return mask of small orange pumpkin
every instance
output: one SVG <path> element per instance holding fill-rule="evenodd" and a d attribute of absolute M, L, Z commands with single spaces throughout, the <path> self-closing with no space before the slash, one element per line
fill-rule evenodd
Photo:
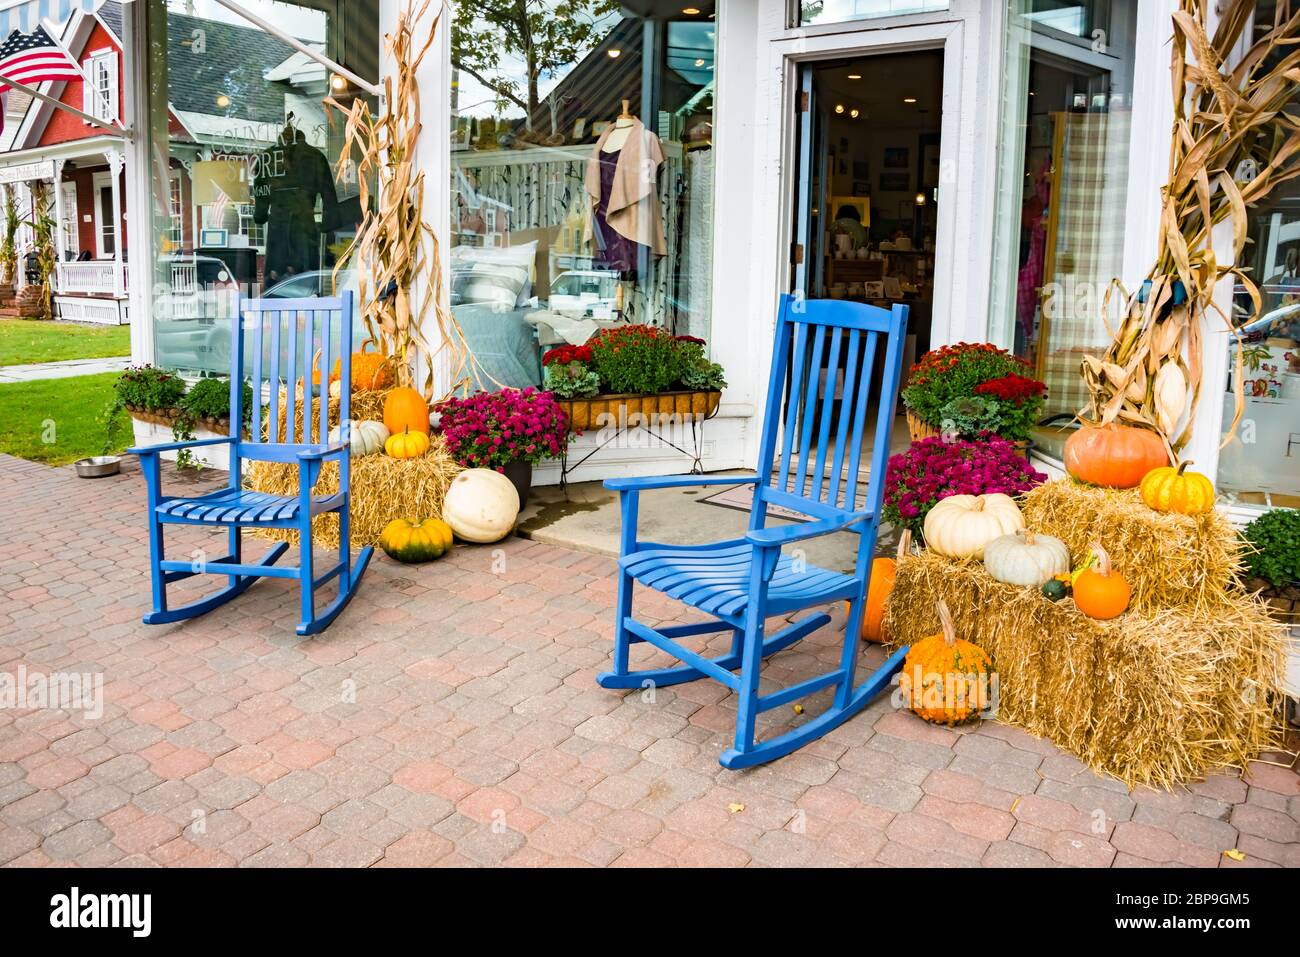
<path fill-rule="evenodd" d="M 359 391 L 386 389 L 392 383 L 392 368 L 391 357 L 375 352 L 360 351 L 352 353 L 350 365 L 352 388 Z M 341 380 L 341 360 L 336 360 L 331 377 L 332 382 Z"/>
<path fill-rule="evenodd" d="M 869 642 L 880 643 L 886 640 L 883 625 L 883 620 L 886 604 L 894 586 L 898 565 L 911 548 L 911 530 L 905 528 L 900 535 L 896 557 L 876 557 L 872 563 L 861 627 L 861 637 Z M 845 602 L 846 615 L 851 612 L 851 602 Z"/>
<path fill-rule="evenodd" d="M 936 603 L 942 630 L 912 645 L 906 657 L 899 684 L 903 699 L 914 712 L 927 721 L 951 726 L 974 718 L 991 704 L 992 661 L 986 651 L 971 642 L 957 638 L 954 623 L 946 603 L 941 600 Z"/>
<path fill-rule="evenodd" d="M 1127 609 L 1131 596 L 1131 587 L 1123 575 L 1113 568 L 1108 554 L 1099 543 L 1092 543 L 1091 548 L 1097 559 L 1096 568 L 1087 568 L 1079 573 L 1073 584 L 1073 595 L 1076 607 L 1084 614 L 1099 620 L 1107 620 L 1115 618 Z"/>
<path fill-rule="evenodd" d="M 430 431 L 429 408 L 422 395 L 414 388 L 401 387 L 391 390 L 385 400 L 383 410 L 383 422 L 393 436 L 406 431 L 422 432 L 428 435 Z"/>
<path fill-rule="evenodd" d="M 1150 470 L 1140 484 L 1140 495 L 1147 506 L 1156 511 L 1192 515 L 1198 515 L 1214 510 L 1215 494 L 1213 485 L 1207 477 L 1199 473 L 1185 471 L 1190 462 L 1185 460 L 1175 468 L 1166 466 Z"/>
<path fill-rule="evenodd" d="M 1068 473 L 1075 478 L 1094 485 L 1116 488 L 1130 488 L 1138 486 L 1149 470 L 1169 464 L 1168 454 L 1159 435 L 1148 429 L 1111 423 L 1101 426 L 1084 426 L 1071 435 L 1065 445 L 1063 459 Z"/>

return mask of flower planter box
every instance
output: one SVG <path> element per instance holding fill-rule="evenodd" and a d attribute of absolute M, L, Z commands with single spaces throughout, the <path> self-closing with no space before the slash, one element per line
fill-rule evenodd
<path fill-rule="evenodd" d="M 600 395 L 587 398 L 556 400 L 568 417 L 571 429 L 580 432 L 612 426 L 622 429 L 639 423 L 633 417 L 647 420 L 653 416 L 673 415 L 694 416 L 706 419 L 716 414 L 720 404 L 721 391 L 677 391 L 652 394 L 622 394 Z"/>
<path fill-rule="evenodd" d="M 127 409 L 133 419 L 170 428 L 174 424 L 175 416 L 171 410 L 163 411 L 138 409 L 127 406 Z M 220 419 L 210 418 L 204 418 L 197 420 L 196 427 L 202 428 L 215 435 L 229 435 L 229 417 Z"/>
<path fill-rule="evenodd" d="M 941 434 L 941 430 L 937 426 L 932 426 L 923 421 L 909 409 L 905 413 L 911 439 L 914 442 Z"/>
<path fill-rule="evenodd" d="M 127 407 L 133 421 L 134 445 L 141 446 L 171 443 L 175 440 L 172 430 L 174 419 L 170 412 L 152 411 Z M 224 444 L 193 449 L 190 454 L 202 466 L 224 470 L 229 470 L 229 448 Z M 229 423 L 228 419 L 200 419 L 195 424 L 193 430 L 196 440 L 205 440 L 229 435 Z M 161 457 L 175 462 L 177 452 L 164 452 Z"/>

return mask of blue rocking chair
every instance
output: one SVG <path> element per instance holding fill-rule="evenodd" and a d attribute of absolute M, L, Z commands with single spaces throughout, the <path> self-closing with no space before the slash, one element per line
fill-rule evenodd
<path fill-rule="evenodd" d="M 352 292 L 346 291 L 336 298 L 254 299 L 239 301 L 232 322 L 230 422 L 234 436 L 129 449 L 140 458 L 147 486 L 152 600 L 153 608 L 143 619 L 146 624 L 165 624 L 202 615 L 242 593 L 260 577 L 294 578 L 300 581 L 301 619 L 295 631 L 300 635 L 315 634 L 327 627 L 352 598 L 373 551 L 366 546 L 353 561 L 349 541 L 350 441 L 345 427 L 340 429 L 340 441 L 329 442 L 327 386 L 322 383 L 317 440 L 312 442 L 313 420 L 311 386 L 296 394 L 299 382 L 311 382 L 314 355 L 319 351 L 323 383 L 336 353 L 341 358 L 340 423 L 350 419 L 350 362 L 352 335 Z M 199 497 L 166 496 L 161 492 L 160 457 L 161 452 L 229 444 L 230 480 L 227 487 Z M 164 557 L 163 527 L 168 524 L 199 526 L 228 530 L 229 554 L 214 561 L 170 560 Z M 247 460 L 298 464 L 299 492 L 292 496 L 278 496 L 242 489 L 241 462 Z M 274 566 L 289 546 L 279 542 L 252 564 L 243 562 L 241 534 L 244 527 L 297 530 L 301 559 L 298 568 Z M 338 561 L 318 575 L 313 565 L 312 518 L 325 512 L 338 512 L 340 533 Z M 176 608 L 168 607 L 167 585 L 204 573 L 227 576 L 227 586 L 204 598 Z M 312 495 L 325 460 L 339 461 L 341 490 L 331 495 Z M 233 426 L 243 420 L 243 385 L 248 378 L 253 392 L 248 440 Z M 317 612 L 314 591 L 338 577 L 338 594 L 328 606 Z M 263 381 L 268 385 L 269 404 L 263 426 Z M 251 375 L 245 371 L 245 350 L 251 355 Z M 283 383 L 285 407 L 281 418 L 280 397 Z M 300 418 L 301 441 L 294 441 Z"/>
<path fill-rule="evenodd" d="M 616 689 L 667 686 L 709 676 L 738 694 L 734 746 L 721 754 L 719 763 L 730 769 L 749 767 L 786 755 L 842 724 L 868 704 L 901 668 L 907 649 L 900 649 L 862 682 L 855 685 L 860 626 L 877 535 L 908 313 L 906 305 L 885 309 L 842 301 L 800 301 L 785 295 L 780 306 L 756 476 L 696 475 L 607 480 L 604 486 L 621 493 L 622 529 L 612 670 L 597 676 L 601 687 Z M 748 533 L 741 539 L 695 546 L 672 546 L 636 540 L 639 491 L 697 485 L 739 485 L 755 485 Z M 759 694 L 761 661 L 831 621 L 827 613 L 811 613 L 766 638 L 766 618 L 846 599 L 851 603 L 838 669 L 765 694 Z M 859 533 L 856 567 L 852 574 L 832 572 L 782 554 L 782 547 L 841 530 Z M 654 629 L 632 617 L 633 588 L 638 582 L 709 615 L 715 620 Z M 754 735 L 757 715 L 833 687 L 833 701 L 826 711 L 792 730 L 759 743 Z M 859 462 L 879 338 L 885 339 L 885 356 L 864 502 L 858 496 Z M 679 667 L 629 671 L 629 646 L 645 641 L 683 662 Z M 680 639 L 732 631 L 731 650 L 710 659 L 680 644 Z M 768 506 L 790 508 L 809 517 L 805 524 L 765 528 Z M 838 372 L 843 372 L 841 411 L 834 415 Z M 782 442 L 778 470 L 773 471 L 778 439 Z"/>

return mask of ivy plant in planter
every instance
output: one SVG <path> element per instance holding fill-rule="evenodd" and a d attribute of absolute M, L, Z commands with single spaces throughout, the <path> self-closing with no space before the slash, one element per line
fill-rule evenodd
<path fill-rule="evenodd" d="M 1241 534 L 1245 544 L 1243 559 L 1247 587 L 1253 591 L 1261 591 L 1279 619 L 1293 623 L 1300 621 L 1300 512 L 1292 509 L 1274 509 L 1261 515 L 1248 524 Z"/>

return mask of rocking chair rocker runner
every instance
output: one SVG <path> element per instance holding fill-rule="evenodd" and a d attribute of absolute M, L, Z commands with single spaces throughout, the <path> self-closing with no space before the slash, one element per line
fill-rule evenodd
<path fill-rule="evenodd" d="M 695 475 L 607 480 L 604 486 L 621 493 L 622 528 L 612 671 L 597 676 L 601 687 L 623 689 L 671 685 L 709 676 L 739 694 L 734 745 L 719 757 L 724 768 L 745 768 L 786 755 L 837 727 L 866 706 L 901 668 L 908 648 L 898 650 L 861 683 L 854 685 L 861 623 L 878 528 L 908 309 L 896 304 L 891 310 L 843 301 L 799 301 L 785 295 L 780 304 L 757 473 L 753 476 Z M 747 535 L 732 541 L 692 546 L 670 546 L 636 540 L 638 494 L 642 489 L 745 484 L 756 485 Z M 847 599 L 851 605 L 838 669 L 765 694 L 759 694 L 761 661 L 831 621 L 826 613 L 811 613 L 767 638 L 764 625 L 769 617 Z M 853 574 L 835 573 L 782 555 L 782 547 L 841 530 L 859 533 L 858 553 Z M 654 629 L 632 617 L 633 588 L 637 581 L 714 617 L 712 621 Z M 833 702 L 826 711 L 790 731 L 760 743 L 754 736 L 757 715 L 833 687 Z M 877 345 L 882 336 L 886 347 L 864 507 L 856 509 L 860 454 Z M 683 662 L 679 667 L 629 671 L 629 645 L 646 641 Z M 678 640 L 731 630 L 731 651 L 709 659 L 682 645 Z M 766 528 L 768 505 L 785 506 L 810 517 L 806 524 Z M 836 375 L 843 371 L 842 411 L 833 417 Z M 781 443 L 779 466 L 773 471 L 778 439 Z"/>
<path fill-rule="evenodd" d="M 374 549 L 366 546 L 353 560 L 349 542 L 350 440 L 343 428 L 340 441 L 328 442 L 328 376 L 336 349 L 340 358 L 340 423 L 349 421 L 353 296 L 349 290 L 334 298 L 237 300 L 231 337 L 231 436 L 129 449 L 140 458 L 147 487 L 153 609 L 143 619 L 146 624 L 170 623 L 204 614 L 242 593 L 261 576 L 299 579 L 301 590 L 301 619 L 296 630 L 299 635 L 315 634 L 329 625 L 352 597 Z M 159 457 L 163 451 L 229 444 L 230 480 L 227 487 L 195 498 L 162 495 Z M 163 526 L 168 524 L 205 526 L 228 531 L 229 554 L 216 560 L 169 560 L 164 557 Z M 245 490 L 241 485 L 241 463 L 244 459 L 299 464 L 299 493 L 295 496 L 277 496 Z M 241 534 L 244 528 L 290 529 L 299 532 L 300 564 L 297 568 L 274 566 L 289 546 L 279 542 L 253 564 L 243 562 Z M 319 575 L 314 568 L 311 524 L 314 516 L 337 511 L 341 528 L 338 561 Z M 168 607 L 167 585 L 203 573 L 228 576 L 226 587 L 204 598 L 176 608 Z M 337 459 L 340 469 L 339 491 L 332 495 L 312 495 L 324 461 Z M 252 406 L 248 440 L 241 435 L 245 350 L 251 355 Z M 313 356 L 320 350 L 321 385 L 317 442 L 312 442 L 313 418 L 311 387 Z M 322 610 L 315 609 L 315 590 L 338 577 L 338 595 Z M 269 406 L 263 425 L 263 381 L 268 383 Z M 280 415 L 280 384 L 285 386 L 283 421 Z M 293 441 L 300 420 L 302 442 Z"/>

